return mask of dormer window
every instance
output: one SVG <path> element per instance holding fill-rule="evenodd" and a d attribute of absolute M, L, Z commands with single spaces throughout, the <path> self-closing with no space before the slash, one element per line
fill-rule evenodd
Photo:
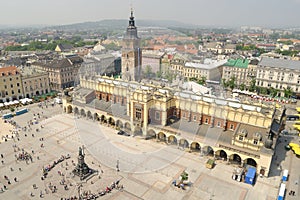
<path fill-rule="evenodd" d="M 262 138 L 262 134 L 260 132 L 256 132 L 253 137 L 253 143 L 254 145 L 258 145 L 259 143 L 260 140 L 261 142 Z"/>
<path fill-rule="evenodd" d="M 244 129 L 240 131 L 242 132 L 239 133 L 239 140 L 242 141 L 243 141 L 246 136 L 247 138 L 247 134 L 248 134 L 247 130 Z"/>
<path fill-rule="evenodd" d="M 253 142 L 254 145 L 257 145 L 258 143 L 258 139 L 254 139 Z"/>
<path fill-rule="evenodd" d="M 240 135 L 239 136 L 239 140 L 242 141 L 244 140 L 244 136 Z"/>

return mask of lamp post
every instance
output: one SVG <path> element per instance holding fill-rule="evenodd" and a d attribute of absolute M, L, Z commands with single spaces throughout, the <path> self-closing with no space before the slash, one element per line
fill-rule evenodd
<path fill-rule="evenodd" d="M 77 187 L 78 191 L 78 199 L 81 200 L 82 199 L 80 193 L 80 192 L 82 185 L 80 182 L 77 186 L 78 188 Z"/>

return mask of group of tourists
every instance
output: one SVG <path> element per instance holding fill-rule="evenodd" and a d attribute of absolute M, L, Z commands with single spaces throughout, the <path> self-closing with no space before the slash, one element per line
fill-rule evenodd
<path fill-rule="evenodd" d="M 54 161 L 53 162 L 53 163 L 46 166 L 42 168 L 44 178 L 45 178 L 47 173 L 50 172 L 51 168 L 52 169 L 58 164 L 64 161 L 65 160 L 70 158 L 70 156 L 68 153 L 66 156 L 62 155 L 58 160 Z"/>

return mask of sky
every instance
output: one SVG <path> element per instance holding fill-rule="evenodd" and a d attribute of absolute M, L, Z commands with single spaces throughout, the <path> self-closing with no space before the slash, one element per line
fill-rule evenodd
<path fill-rule="evenodd" d="M 129 15 L 131 5 L 132 5 L 138 26 L 138 19 L 168 20 L 174 20 L 191 24 L 209 26 L 220 26 L 235 27 L 247 25 L 252 26 L 277 27 L 300 27 L 300 0 L 1 0 L 0 25 L 60 25 L 91 21 L 99 21 L 105 19 L 127 19 Z"/>

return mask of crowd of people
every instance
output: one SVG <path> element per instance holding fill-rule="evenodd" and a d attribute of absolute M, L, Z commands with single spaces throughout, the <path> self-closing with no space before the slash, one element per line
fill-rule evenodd
<path fill-rule="evenodd" d="M 52 170 L 50 169 L 52 169 L 58 164 L 64 161 L 65 160 L 70 158 L 70 156 L 68 153 L 66 156 L 62 155 L 58 160 L 54 161 L 53 162 L 53 163 L 46 166 L 42 168 L 44 178 L 46 178 L 46 174 Z"/>
<path fill-rule="evenodd" d="M 83 191 L 80 195 L 80 199 L 85 200 L 94 200 L 109 193 L 114 189 L 121 190 L 123 190 L 123 185 L 119 184 L 120 180 L 114 181 L 111 185 L 106 187 L 105 189 L 95 193 L 93 193 L 90 191 Z M 61 200 L 76 200 L 79 198 L 76 196 L 72 196 L 74 197 L 65 198 L 61 198 Z M 79 187 L 78 189 L 80 189 Z"/>
<path fill-rule="evenodd" d="M 44 146 L 44 138 L 38 132 L 45 127 L 42 121 L 46 118 L 43 112 L 36 112 L 36 110 L 31 110 L 32 115 L 33 114 L 32 118 L 24 120 L 24 125 L 20 126 L 15 120 L 11 119 L 4 121 L 12 125 L 10 132 L 13 134 L 9 137 L 7 134 L 7 138 L 11 139 L 13 149 L 16 162 L 19 165 L 22 165 L 22 162 L 17 161 L 24 161 L 28 164 L 33 161 L 34 157 L 38 160 L 40 159 L 38 155 L 41 150 L 39 147 L 35 149 L 31 148 L 25 150 L 23 146 L 19 142 L 29 136 L 33 138 L 37 137 L 40 143 L 40 147 L 43 148 Z M 44 181 L 48 174 L 53 168 L 59 164 L 59 166 L 63 167 L 63 170 L 59 169 L 57 171 L 62 181 L 54 182 L 49 184 L 45 184 L 45 188 L 41 187 L 41 185 L 37 186 L 39 182 L 36 182 L 31 186 L 34 187 L 29 190 L 29 197 L 33 197 L 36 195 L 42 198 L 49 193 L 55 193 L 59 190 L 69 190 L 70 187 L 77 187 L 72 185 L 68 179 L 64 179 L 66 178 L 64 169 L 68 169 L 68 162 L 62 163 L 71 157 L 68 153 L 67 155 L 63 155 L 56 160 L 42 168 L 43 174 L 40 180 Z M 82 191 L 80 199 L 96 199 L 99 197 L 111 192 L 114 189 L 122 189 L 123 185 L 119 185 L 119 181 L 116 181 L 102 190 L 94 193 L 90 191 Z M 9 189 L 9 185 L 22 181 L 22 177 L 18 177 L 8 172 L 4 177 L 4 181 L 1 181 L 0 189 L 0 193 L 4 192 Z M 16 173 L 12 171 L 24 171 L 20 166 L 15 167 L 13 166 L 9 166 L 10 172 Z M 6 161 L 4 153 L 0 154 L 1 158 L 2 165 L 6 165 Z M 47 108 L 46 104 L 39 104 L 38 106 L 41 108 Z M 78 199 L 78 196 L 73 196 L 75 197 L 63 198 L 61 199 Z M 76 166 L 75 161 L 74 163 L 73 159 L 70 165 Z M 55 195 L 60 197 L 63 195 L 57 194 Z M 90 184 L 95 184 L 92 180 Z M 103 173 L 103 170 L 100 171 Z M 99 175 L 99 179 L 101 178 Z"/>

